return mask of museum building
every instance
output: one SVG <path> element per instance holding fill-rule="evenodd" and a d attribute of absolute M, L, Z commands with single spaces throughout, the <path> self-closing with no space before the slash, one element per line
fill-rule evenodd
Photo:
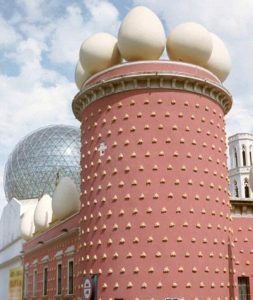
<path fill-rule="evenodd" d="M 145 7 L 136 7 L 128 13 L 121 25 L 117 39 L 106 33 L 95 34 L 82 44 L 76 71 L 76 83 L 80 90 L 74 98 L 72 106 L 74 115 L 80 122 L 81 143 L 80 164 L 80 194 L 74 181 L 67 175 L 57 173 L 54 189 L 51 195 L 42 194 L 35 208 L 24 213 L 21 222 L 21 235 L 28 241 L 23 245 L 24 299 L 50 299 L 137 300 L 147 299 L 188 300 L 249 299 L 253 293 L 252 271 L 253 257 L 253 221 L 252 193 L 253 179 L 251 175 L 253 135 L 245 133 L 236 134 L 229 138 L 230 171 L 227 166 L 226 137 L 224 117 L 232 107 L 232 97 L 222 84 L 230 72 L 230 57 L 223 42 L 199 24 L 191 23 L 182 24 L 172 30 L 167 41 L 160 21 L 154 13 Z M 166 45 L 170 60 L 158 60 Z M 127 62 L 121 63 L 123 57 Z"/>

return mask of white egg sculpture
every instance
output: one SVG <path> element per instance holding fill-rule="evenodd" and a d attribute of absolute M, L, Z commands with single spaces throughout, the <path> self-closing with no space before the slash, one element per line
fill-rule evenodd
<path fill-rule="evenodd" d="M 159 59 L 163 52 L 165 47 L 166 42 L 166 38 L 163 26 L 160 20 L 155 13 L 148 8 L 142 6 L 138 6 L 129 11 L 129 12 L 124 19 L 120 27 L 118 35 L 118 45 L 121 55 L 124 59 L 128 61 L 149 60 L 155 60 Z"/>
<path fill-rule="evenodd" d="M 32 238 L 35 231 L 34 218 L 34 214 L 36 206 L 32 207 L 30 207 L 24 214 L 21 219 L 20 227 L 21 237 L 25 240 L 29 240 Z"/>
<path fill-rule="evenodd" d="M 230 55 L 225 45 L 221 39 L 216 35 L 212 33 L 209 34 L 211 34 L 213 47 L 211 55 L 207 62 L 204 66 L 205 67 L 217 76 L 221 81 L 221 82 L 225 81 L 231 70 L 231 60 Z"/>
<path fill-rule="evenodd" d="M 81 61 L 78 61 L 75 69 L 75 82 L 78 89 L 81 90 L 83 84 L 90 76 L 90 74 L 84 70 L 80 62 Z"/>
<path fill-rule="evenodd" d="M 79 211 L 80 209 L 80 201 L 79 194 L 76 187 L 74 183 L 71 179 L 67 177 L 62 177 L 64 178 L 61 178 L 54 192 L 52 199 L 52 206 L 54 215 L 59 219 L 63 219 Z"/>
<path fill-rule="evenodd" d="M 81 46 L 79 55 L 79 59 L 81 63 L 83 69 L 91 75 L 110 67 L 117 64 L 121 63 L 121 57 L 118 48 L 118 42 L 116 38 L 110 34 L 101 32 L 103 33 L 97 33 L 85 40 Z"/>
<path fill-rule="evenodd" d="M 40 200 L 39 200 L 35 210 L 34 217 L 34 222 L 36 231 L 41 231 L 49 227 L 49 225 L 52 221 L 53 214 L 52 207 L 52 198 L 48 195 L 46 194 L 42 196 Z"/>
<path fill-rule="evenodd" d="M 211 55 L 213 47 L 211 35 L 206 28 L 199 24 L 191 22 L 187 22 L 179 25 L 173 29 L 168 37 L 166 46 L 168 55 L 171 60 L 180 61 L 199 65 L 203 65 L 207 62 Z"/>

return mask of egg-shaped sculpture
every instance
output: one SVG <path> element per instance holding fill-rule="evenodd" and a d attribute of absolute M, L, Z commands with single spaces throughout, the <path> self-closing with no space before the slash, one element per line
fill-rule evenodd
<path fill-rule="evenodd" d="M 25 240 L 29 240 L 32 238 L 35 231 L 34 216 L 34 214 L 36 206 L 32 207 L 30 207 L 24 214 L 21 219 L 20 226 L 21 237 Z"/>
<path fill-rule="evenodd" d="M 83 69 L 91 75 L 110 67 L 117 64 L 121 63 L 121 57 L 118 48 L 117 42 L 118 42 L 116 38 L 110 34 L 101 32 L 102 33 L 97 33 L 93 35 L 83 42 L 80 49 L 79 58 Z"/>
<path fill-rule="evenodd" d="M 83 84 L 90 76 L 90 74 L 84 70 L 80 62 L 81 61 L 78 61 L 75 69 L 75 82 L 78 89 L 81 90 Z"/>
<path fill-rule="evenodd" d="M 44 194 L 39 200 L 34 213 L 34 222 L 36 231 L 41 231 L 49 227 L 49 225 L 52 221 L 53 212 L 52 211 L 52 199 L 48 194 Z"/>
<path fill-rule="evenodd" d="M 199 24 L 191 22 L 187 22 L 179 25 L 173 29 L 168 37 L 166 46 L 168 55 L 171 60 L 180 61 L 194 64 L 201 65 L 201 66 L 207 62 L 211 55 L 213 46 L 212 41 L 211 35 L 206 28 Z"/>
<path fill-rule="evenodd" d="M 217 76 L 221 81 L 223 83 L 229 74 L 231 69 L 231 60 L 230 55 L 223 41 L 216 35 L 212 33 L 210 33 L 212 40 L 213 47 L 211 55 L 207 62 L 204 66 L 205 67 Z"/>
<path fill-rule="evenodd" d="M 79 211 L 80 209 L 80 201 L 79 194 L 76 187 L 74 183 L 71 179 L 67 177 L 62 177 L 64 178 L 61 178 L 54 192 L 52 199 L 52 207 L 54 216 L 59 219 L 63 219 Z"/>
<path fill-rule="evenodd" d="M 166 38 L 163 26 L 160 20 L 155 13 L 148 8 L 142 6 L 138 6 L 129 11 L 129 12 L 125 17 L 120 27 L 118 35 L 118 45 L 121 55 L 124 59 L 128 61 L 149 60 L 155 60 L 159 59 L 163 52 L 165 47 L 166 42 Z"/>

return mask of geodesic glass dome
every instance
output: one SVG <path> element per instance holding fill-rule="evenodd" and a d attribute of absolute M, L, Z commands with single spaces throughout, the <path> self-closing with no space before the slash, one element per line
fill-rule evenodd
<path fill-rule="evenodd" d="M 72 126 L 60 125 L 55 125 L 39 129 L 28 135 L 18 143 L 9 157 L 5 167 L 4 182 L 4 189 L 8 201 L 14 197 L 20 200 L 38 198 L 47 193 L 52 196 L 56 183 L 60 177 L 67 176 L 71 178 L 79 189 L 80 175 L 80 134 L 79 129 Z"/>

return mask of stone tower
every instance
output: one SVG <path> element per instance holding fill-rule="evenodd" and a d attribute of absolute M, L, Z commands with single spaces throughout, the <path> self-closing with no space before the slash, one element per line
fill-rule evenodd
<path fill-rule="evenodd" d="M 91 77 L 76 96 L 73 102 L 73 112 L 81 123 L 81 203 L 80 222 L 81 232 L 79 248 L 78 274 L 79 278 L 78 288 L 82 290 L 82 278 L 88 275 L 92 278 L 97 299 L 120 299 L 129 300 L 136 299 L 229 299 L 229 291 L 233 283 L 229 271 L 229 261 L 228 240 L 230 231 L 229 200 L 224 116 L 231 107 L 231 96 L 214 75 L 205 69 L 194 65 L 176 62 L 160 61 L 145 61 L 123 64 L 110 68 Z"/>
<path fill-rule="evenodd" d="M 252 165 L 253 159 L 253 135 L 248 133 L 240 133 L 229 137 L 228 142 L 229 147 L 230 167 L 229 173 L 230 181 L 230 190 L 232 198 L 236 200 L 238 198 L 246 200 L 253 197 L 252 192 L 249 187 L 249 172 Z"/>

